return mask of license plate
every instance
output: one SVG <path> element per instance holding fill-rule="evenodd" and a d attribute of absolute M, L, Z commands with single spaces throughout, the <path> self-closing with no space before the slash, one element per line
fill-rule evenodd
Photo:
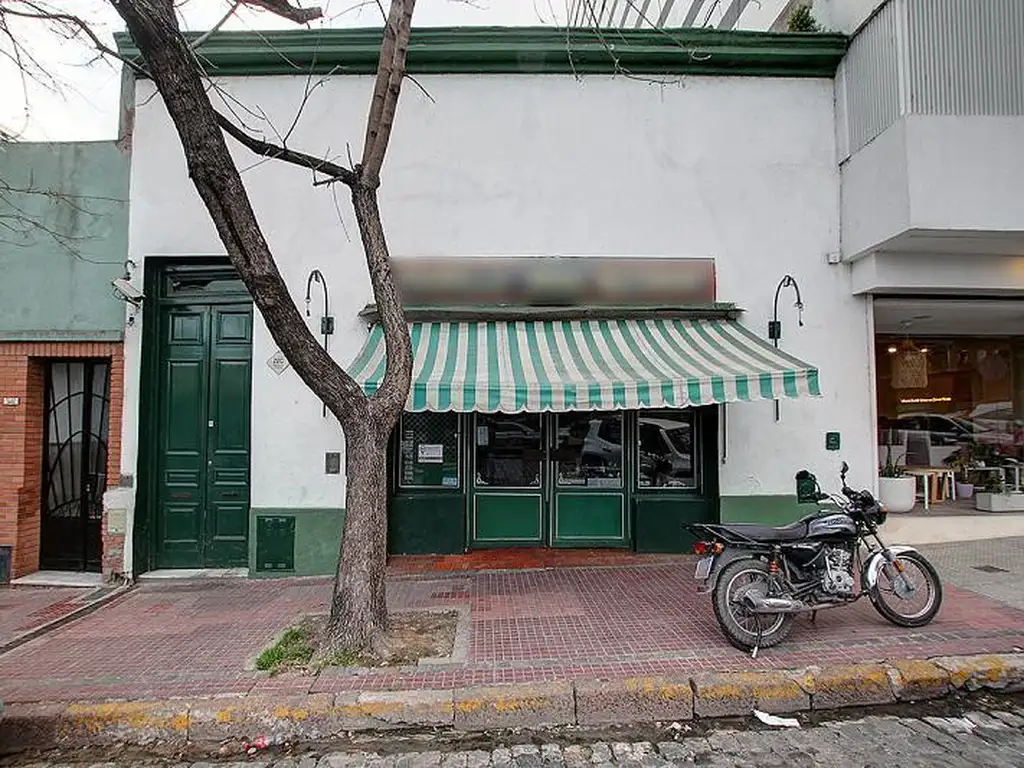
<path fill-rule="evenodd" d="M 708 579 L 711 572 L 714 560 L 714 557 L 704 557 L 697 562 L 694 579 L 703 581 Z"/>

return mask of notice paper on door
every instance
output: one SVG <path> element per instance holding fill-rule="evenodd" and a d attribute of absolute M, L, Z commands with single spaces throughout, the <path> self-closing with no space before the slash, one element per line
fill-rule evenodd
<path fill-rule="evenodd" d="M 443 463 L 443 450 L 444 446 L 441 444 L 418 444 L 417 457 L 418 463 Z"/>

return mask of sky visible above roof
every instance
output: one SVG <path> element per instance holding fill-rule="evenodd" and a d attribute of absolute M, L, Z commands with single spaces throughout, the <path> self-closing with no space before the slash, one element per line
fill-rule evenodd
<path fill-rule="evenodd" d="M 117 137 L 121 62 L 101 58 L 85 40 L 69 41 L 38 21 L 8 18 L 11 30 L 46 71 L 48 78 L 24 77 L 9 57 L 0 56 L 0 131 L 24 141 L 110 140 Z M 614 4 L 606 0 L 418 0 L 414 21 L 416 27 L 469 26 L 564 26 L 571 17 L 584 26 L 593 26 L 595 22 L 580 22 L 580 7 L 598 9 L 613 5 L 644 10 L 643 19 L 613 14 L 597 19 L 601 24 L 635 29 L 638 25 L 693 26 L 726 26 L 737 29 L 768 29 L 788 0 L 615 0 Z M 300 0 L 300 4 L 322 6 L 325 16 L 309 26 L 338 28 L 375 27 L 383 23 L 378 0 Z M 103 41 L 113 48 L 113 34 L 125 28 L 107 0 L 49 0 L 51 6 L 84 19 Z M 181 0 L 177 3 L 184 30 L 206 30 L 219 23 L 233 3 L 229 0 Z M 241 6 L 221 28 L 228 30 L 296 29 L 296 25 L 266 12 Z M 862 3 L 876 3 L 880 0 L 855 0 Z"/>
<path fill-rule="evenodd" d="M 12 30 L 53 77 L 53 82 L 43 83 L 22 76 L 15 64 L 0 56 L 0 129 L 23 140 L 38 141 L 103 140 L 117 138 L 120 62 L 100 59 L 86 42 L 69 42 L 38 21 L 10 19 Z M 418 26 L 515 26 L 565 23 L 565 0 L 418 0 L 414 24 Z M 318 0 L 325 13 L 324 19 L 310 26 L 369 27 L 382 24 L 377 3 L 364 0 Z M 113 34 L 125 28 L 106 0 L 60 0 L 60 9 L 86 20 L 101 39 L 113 47 Z M 217 24 L 231 5 L 225 0 L 187 0 L 179 5 L 184 29 L 205 30 Z M 296 26 L 269 13 L 241 8 L 222 28 L 228 30 L 287 29 Z"/>

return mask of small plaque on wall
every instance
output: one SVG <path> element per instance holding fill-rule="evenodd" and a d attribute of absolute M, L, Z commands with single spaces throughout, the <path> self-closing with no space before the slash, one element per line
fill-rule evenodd
<path fill-rule="evenodd" d="M 827 432 L 825 438 L 825 446 L 827 451 L 839 451 L 841 446 L 841 436 L 839 432 Z"/>
<path fill-rule="evenodd" d="M 325 452 L 325 474 L 334 475 L 340 474 L 341 470 L 341 456 L 340 452 Z"/>
<path fill-rule="evenodd" d="M 110 509 L 106 511 L 107 526 L 107 535 L 124 535 L 126 531 L 127 509 Z"/>

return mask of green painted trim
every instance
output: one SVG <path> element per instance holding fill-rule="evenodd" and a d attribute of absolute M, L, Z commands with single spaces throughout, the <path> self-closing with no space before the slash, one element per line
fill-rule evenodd
<path fill-rule="evenodd" d="M 115 343 L 123 341 L 124 335 L 121 330 L 91 331 L 55 330 L 22 331 L 0 331 L 0 342 L 92 342 Z"/>
<path fill-rule="evenodd" d="M 255 578 L 267 578 L 301 576 L 335 575 L 345 516 L 344 508 L 250 508 L 249 519 L 249 576 Z M 295 517 L 295 535 L 294 570 L 262 572 L 256 571 L 256 516 Z"/>
<path fill-rule="evenodd" d="M 722 523 L 756 523 L 766 525 L 782 525 L 790 523 L 813 512 L 817 509 L 816 505 L 798 504 L 796 494 L 778 495 L 723 496 L 720 500 L 720 518 Z"/>
<path fill-rule="evenodd" d="M 849 38 L 838 34 L 797 34 L 691 28 L 624 30 L 548 27 L 458 27 L 414 28 L 408 54 L 408 68 L 411 74 L 555 74 L 716 75 L 832 78 L 846 50 Z M 206 73 L 212 76 L 327 74 L 363 75 L 376 73 L 382 36 L 381 28 L 218 32 L 201 46 L 198 53 Z M 115 34 L 119 54 L 133 60 L 140 52 L 126 33 Z"/>

